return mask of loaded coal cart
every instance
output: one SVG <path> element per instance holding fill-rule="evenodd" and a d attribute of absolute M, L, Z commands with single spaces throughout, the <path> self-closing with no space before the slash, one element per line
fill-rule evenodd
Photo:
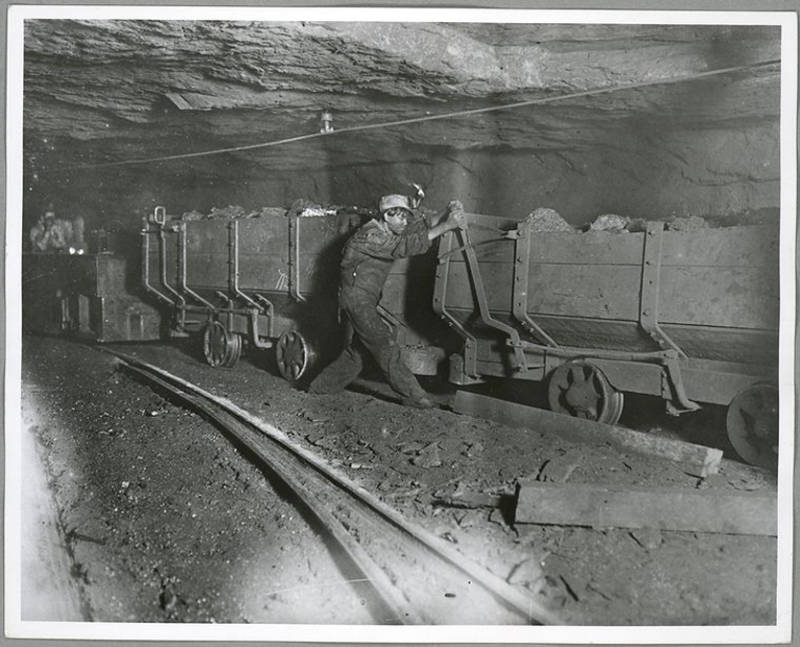
<path fill-rule="evenodd" d="M 518 222 L 470 214 L 468 228 L 447 234 L 440 244 L 433 307 L 461 338 L 461 349 L 450 357 L 450 380 L 457 384 L 472 384 L 488 375 L 547 382 L 548 405 L 555 411 L 613 424 L 621 417 L 625 392 L 662 397 L 669 412 L 677 415 L 710 404 L 727 406 L 727 432 L 735 450 L 750 463 L 774 465 L 778 448 L 777 387 L 779 301 L 778 226 L 757 225 L 671 230 L 662 222 L 642 221 L 638 231 L 537 231 L 533 219 Z"/>
<path fill-rule="evenodd" d="M 168 215 L 164 207 L 157 207 L 142 225 L 142 284 L 166 312 L 172 336 L 201 335 L 203 356 L 210 366 L 233 367 L 245 350 L 274 349 L 277 368 L 283 377 L 293 383 L 307 378 L 320 357 L 333 357 L 340 348 L 338 312 L 339 265 L 343 243 L 370 213 L 367 209 L 326 207 L 298 200 L 290 209 L 266 207 L 246 215 L 242 209 L 214 210 L 210 215 L 193 218 Z M 397 262 L 387 280 L 379 311 L 403 347 L 403 357 L 416 374 L 435 374 L 446 352 L 436 344 L 434 331 L 448 332 L 430 308 L 432 281 L 428 277 L 428 291 L 406 289 L 421 273 L 431 277 L 436 260 L 434 255 Z"/>

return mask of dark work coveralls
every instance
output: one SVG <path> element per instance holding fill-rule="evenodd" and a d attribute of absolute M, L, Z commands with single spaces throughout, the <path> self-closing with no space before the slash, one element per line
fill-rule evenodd
<path fill-rule="evenodd" d="M 428 239 L 428 228 L 423 218 L 411 219 L 402 234 L 393 234 L 385 224 L 374 219 L 362 226 L 345 245 L 341 265 L 339 305 L 345 316 L 345 350 L 310 384 L 309 391 L 316 393 L 333 393 L 341 391 L 359 375 L 363 365 L 362 356 L 355 343 L 359 340 L 375 359 L 393 389 L 405 399 L 417 400 L 427 395 L 401 358 L 401 350 L 388 327 L 378 314 L 377 308 L 385 281 L 395 259 L 421 254 L 430 248 L 431 243 Z"/>

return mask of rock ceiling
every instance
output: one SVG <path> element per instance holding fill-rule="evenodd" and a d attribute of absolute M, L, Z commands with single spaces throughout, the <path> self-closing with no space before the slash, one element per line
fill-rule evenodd
<path fill-rule="evenodd" d="M 656 138 L 669 129 L 737 128 L 777 118 L 779 110 L 779 66 L 773 65 L 679 83 L 656 83 L 780 58 L 778 27 L 295 22 L 96 21 L 28 20 L 25 27 L 24 108 L 25 155 L 29 170 L 121 161 L 248 145 L 318 132 L 321 109 L 331 109 L 336 129 L 512 103 L 629 84 L 653 85 L 462 117 L 326 136 L 302 143 L 192 159 L 194 167 L 209 170 L 244 161 L 260 173 L 274 165 L 319 164 L 338 156 L 352 163 L 371 163 L 410 151 L 419 156 L 429 147 L 522 149 L 534 151 L 579 150 L 602 143 L 612 146 L 622 132 L 636 131 L 641 137 Z"/>

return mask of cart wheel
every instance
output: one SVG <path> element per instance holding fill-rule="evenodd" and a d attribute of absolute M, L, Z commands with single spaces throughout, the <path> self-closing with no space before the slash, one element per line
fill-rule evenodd
<path fill-rule="evenodd" d="M 237 343 L 233 340 L 239 336 L 230 334 L 222 323 L 218 321 L 211 321 L 206 326 L 203 335 L 203 353 L 206 361 L 211 367 L 232 366 L 230 360 L 236 344 Z"/>
<path fill-rule="evenodd" d="M 229 368 L 235 366 L 242 354 L 242 336 L 235 333 L 229 333 L 229 352 L 222 366 Z"/>
<path fill-rule="evenodd" d="M 551 373 L 548 386 L 548 402 L 551 409 L 556 412 L 608 424 L 615 424 L 620 418 L 624 402 L 623 393 L 616 390 L 601 371 L 591 363 L 583 360 L 574 360 L 561 365 Z"/>
<path fill-rule="evenodd" d="M 729 440 L 740 457 L 751 464 L 773 470 L 777 469 L 778 447 L 778 390 L 773 384 L 756 384 L 742 391 L 735 396 L 728 407 L 726 425 Z"/>
<path fill-rule="evenodd" d="M 303 335 L 297 329 L 283 333 L 279 338 L 276 345 L 276 362 L 280 373 L 288 382 L 296 382 L 306 375 L 315 357 L 315 353 Z"/>

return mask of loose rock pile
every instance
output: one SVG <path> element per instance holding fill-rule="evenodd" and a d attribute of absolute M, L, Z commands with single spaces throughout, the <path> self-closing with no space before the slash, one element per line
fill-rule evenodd
<path fill-rule="evenodd" d="M 541 207 L 536 209 L 528 215 L 527 220 L 533 231 L 544 232 L 555 232 L 559 231 L 570 232 L 575 232 L 574 228 L 562 218 L 555 209 Z"/>
<path fill-rule="evenodd" d="M 640 232 L 646 230 L 647 218 L 636 218 L 610 213 L 598 215 L 591 223 L 577 227 L 572 226 L 553 208 L 538 207 L 527 216 L 527 221 L 535 232 L 570 232 L 574 233 L 602 231 L 607 232 Z M 668 231 L 696 231 L 704 229 L 752 225 L 778 224 L 779 220 L 779 213 L 777 209 L 765 209 L 755 213 L 747 213 L 705 218 L 697 215 L 675 216 L 664 220 L 664 228 Z"/>
<path fill-rule="evenodd" d="M 284 208 L 268 207 L 263 207 L 259 210 L 247 211 L 242 206 L 236 205 L 231 205 L 221 208 L 214 206 L 208 214 L 195 210 L 184 212 L 179 218 L 184 221 L 195 221 L 209 219 L 225 218 L 244 219 L 263 217 L 268 217 L 283 216 L 286 212 Z"/>

